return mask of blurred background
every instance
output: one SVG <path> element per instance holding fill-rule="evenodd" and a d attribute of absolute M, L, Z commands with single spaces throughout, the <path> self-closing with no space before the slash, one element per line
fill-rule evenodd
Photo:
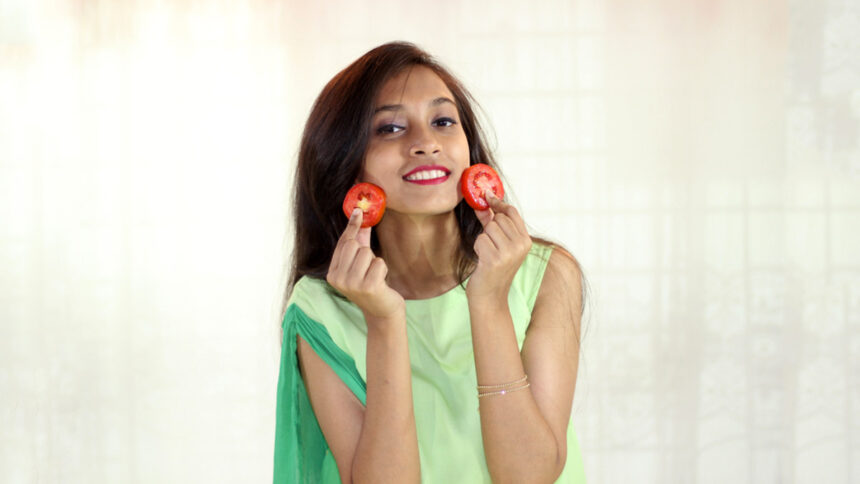
<path fill-rule="evenodd" d="M 495 133 L 493 144 L 515 200 L 535 233 L 560 241 L 579 259 L 590 285 L 573 415 L 590 483 L 847 483 L 860 481 L 860 0 L 577 0 L 563 1 L 317 2 L 246 0 L 79 1 L 0 0 L 0 482 L 11 483 L 271 482 L 282 292 L 291 239 L 288 207 L 297 143 L 312 101 L 329 78 L 370 48 L 390 40 L 412 40 L 436 55 L 473 91 Z"/>

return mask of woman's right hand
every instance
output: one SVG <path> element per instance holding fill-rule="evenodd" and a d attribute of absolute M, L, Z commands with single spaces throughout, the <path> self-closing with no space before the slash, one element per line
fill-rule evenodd
<path fill-rule="evenodd" d="M 345 229 L 340 238 L 334 251 L 326 278 L 327 282 L 359 307 L 367 317 L 388 319 L 405 313 L 405 302 L 402 296 L 388 285 L 385 280 L 388 270 L 383 258 L 375 256 L 370 246 L 371 227 L 361 228 L 363 212 L 357 207 L 353 212 Z"/>

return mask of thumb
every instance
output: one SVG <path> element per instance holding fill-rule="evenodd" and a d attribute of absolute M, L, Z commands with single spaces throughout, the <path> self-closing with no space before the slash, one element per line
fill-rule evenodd
<path fill-rule="evenodd" d="M 366 227 L 359 229 L 359 230 L 356 236 L 356 239 L 360 246 L 361 247 L 370 247 L 371 233 L 371 227 Z"/>

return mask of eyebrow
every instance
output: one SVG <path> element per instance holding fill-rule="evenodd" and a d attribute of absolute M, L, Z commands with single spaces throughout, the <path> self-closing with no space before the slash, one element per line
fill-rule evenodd
<path fill-rule="evenodd" d="M 385 111 L 398 111 L 402 109 L 404 105 L 398 104 L 393 104 L 391 105 L 385 105 L 378 107 L 374 110 L 374 115 L 380 112 Z M 456 106 L 455 102 L 449 98 L 445 97 L 437 97 L 428 104 L 432 107 L 434 107 L 444 103 L 449 103 Z"/>

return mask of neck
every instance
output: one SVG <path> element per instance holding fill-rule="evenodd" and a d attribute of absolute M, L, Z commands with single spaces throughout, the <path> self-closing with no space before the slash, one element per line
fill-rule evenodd
<path fill-rule="evenodd" d="M 424 299 L 437 296 L 451 289 L 459 283 L 454 265 L 460 241 L 460 234 L 454 211 L 438 215 L 426 216 L 405 215 L 395 212 L 387 213 L 376 229 L 381 248 L 382 255 L 388 268 L 387 283 L 406 299 Z"/>

